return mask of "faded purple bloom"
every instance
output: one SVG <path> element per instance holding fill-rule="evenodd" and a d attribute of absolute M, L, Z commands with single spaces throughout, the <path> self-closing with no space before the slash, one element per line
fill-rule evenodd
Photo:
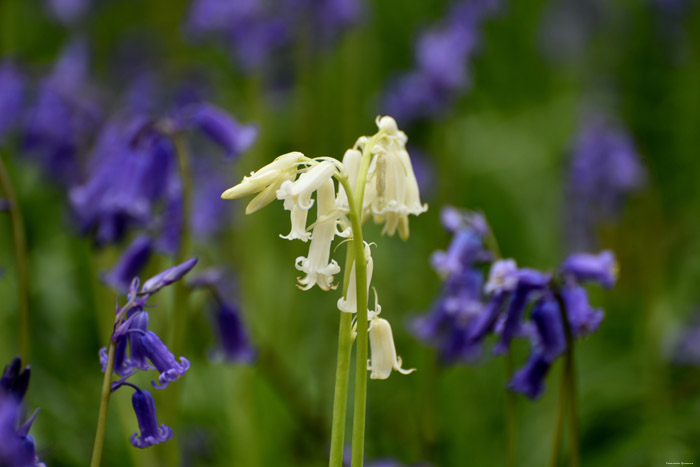
<path fill-rule="evenodd" d="M 22 368 L 20 357 L 15 357 L 9 364 L 5 366 L 2 377 L 0 379 L 0 398 L 11 396 L 18 401 L 22 401 L 27 391 L 30 377 L 30 367 L 28 366 Z"/>
<path fill-rule="evenodd" d="M 60 22 L 67 25 L 73 24 L 83 16 L 89 6 L 90 0 L 46 0 L 47 6 L 52 16 L 56 18 Z"/>
<path fill-rule="evenodd" d="M 518 270 L 516 262 L 512 259 L 503 259 L 494 262 L 491 267 L 488 280 L 485 287 L 486 294 L 499 294 L 514 291 L 518 283 Z"/>
<path fill-rule="evenodd" d="M 160 389 L 167 387 L 169 383 L 177 380 L 186 373 L 190 366 L 190 362 L 184 357 L 180 357 L 180 362 L 177 362 L 174 356 L 156 334 L 151 331 L 148 331 L 139 337 L 139 341 L 145 355 L 160 373 L 159 379 L 160 387 L 155 382 L 151 382 L 155 388 Z"/>
<path fill-rule="evenodd" d="M 479 40 L 479 29 L 483 20 L 497 9 L 498 1 L 479 0 L 477 1 L 464 1 L 454 4 L 441 24 L 423 33 L 416 43 L 416 68 L 398 79 L 385 94 L 383 106 L 386 112 L 404 123 L 436 115 L 445 111 L 452 102 L 469 87 L 468 63 L 478 46 Z"/>
<path fill-rule="evenodd" d="M 533 353 L 526 365 L 515 373 L 508 385 L 509 390 L 522 393 L 531 399 L 536 399 L 544 392 L 544 380 L 550 368 L 551 363 L 539 353 Z"/>
<path fill-rule="evenodd" d="M 482 236 L 476 231 L 469 229 L 464 229 L 456 233 L 447 251 L 436 251 L 431 257 L 431 264 L 436 271 L 443 276 L 448 276 L 454 274 L 459 274 L 472 267 L 476 263 L 488 261 L 492 255 L 484 248 L 484 244 Z"/>
<path fill-rule="evenodd" d="M 483 237 L 490 235 L 490 229 L 486 220 L 482 213 L 460 209 L 452 206 L 444 206 L 440 212 L 440 216 L 443 227 L 452 233 L 456 233 L 461 230 L 466 229 L 471 229 Z"/>
<path fill-rule="evenodd" d="M 592 308 L 589 303 L 588 294 L 584 288 L 580 286 L 565 286 L 561 292 L 567 309 L 567 313 L 573 333 L 575 337 L 580 337 L 588 335 L 596 331 L 604 318 L 604 314 L 602 310 Z"/>
<path fill-rule="evenodd" d="M 566 259 L 561 268 L 561 271 L 564 276 L 572 279 L 578 282 L 592 281 L 598 283 L 604 287 L 609 288 L 613 286 L 617 280 L 618 268 L 614 253 L 608 249 L 598 254 L 582 253 L 572 254 Z"/>
<path fill-rule="evenodd" d="M 141 289 L 141 293 L 152 295 L 162 288 L 171 284 L 182 278 L 187 273 L 197 264 L 197 258 L 192 258 L 178 265 L 169 268 L 145 281 Z"/>
<path fill-rule="evenodd" d="M 132 399 L 132 403 L 141 433 L 140 436 L 136 433 L 132 434 L 130 441 L 133 446 L 140 448 L 144 448 L 167 441 L 172 438 L 173 432 L 171 428 L 164 425 L 159 426 L 157 421 L 155 404 L 152 396 L 148 391 L 139 389 L 133 393 Z"/>
<path fill-rule="evenodd" d="M 147 264 L 153 249 L 152 241 L 146 236 L 140 236 L 133 241 L 122 254 L 119 260 L 109 273 L 104 276 L 103 281 L 108 285 L 121 292 L 127 292 L 133 278 L 138 276 L 142 268 Z"/>
<path fill-rule="evenodd" d="M 229 158 L 235 158 L 251 147 L 257 137 L 258 131 L 254 125 L 243 125 L 239 123 L 227 112 L 222 109 L 207 103 L 199 103 L 186 108 L 181 111 L 176 124 L 180 130 L 198 130 L 211 141 L 221 147 Z"/>
<path fill-rule="evenodd" d="M 88 52 L 87 43 L 80 41 L 73 41 L 63 50 L 50 75 L 41 82 L 35 101 L 28 111 L 28 119 L 24 129 L 24 147 L 27 152 L 38 160 L 47 174 L 53 180 L 70 185 L 78 180 L 80 173 L 77 157 L 79 151 L 83 150 L 93 135 L 101 119 L 101 113 L 92 93 L 88 79 Z"/>
<path fill-rule="evenodd" d="M 0 64 L 0 143 L 6 134 L 16 127 L 19 122 L 23 108 L 25 87 L 26 87 L 25 79 L 17 67 L 9 61 Z"/>
<path fill-rule="evenodd" d="M 584 121 L 577 135 L 570 168 L 568 189 L 570 222 L 572 230 L 573 247 L 589 246 L 592 229 L 599 223 L 614 218 L 620 211 L 625 197 L 642 187 L 646 178 L 645 170 L 631 136 L 622 128 L 614 125 L 602 116 L 594 116 Z"/>
<path fill-rule="evenodd" d="M 246 363 L 252 361 L 255 356 L 255 352 L 251 346 L 242 320 L 238 309 L 233 304 L 222 302 L 218 304 L 216 312 L 216 329 L 220 345 L 220 350 L 224 357 L 229 362 L 241 362 Z"/>

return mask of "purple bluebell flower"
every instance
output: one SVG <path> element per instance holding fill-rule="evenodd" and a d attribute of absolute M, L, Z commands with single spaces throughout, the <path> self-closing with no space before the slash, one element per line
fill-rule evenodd
<path fill-rule="evenodd" d="M 22 368 L 20 357 L 15 357 L 11 362 L 11 363 L 5 366 L 2 377 L 0 379 L 0 398 L 10 396 L 14 398 L 18 401 L 22 401 L 27 391 L 30 377 L 30 367 L 28 366 Z"/>
<path fill-rule="evenodd" d="M 135 239 L 126 249 L 122 254 L 116 265 L 103 278 L 104 282 L 116 290 L 122 292 L 126 292 L 133 278 L 138 276 L 142 268 L 147 264 L 153 249 L 152 240 L 146 236 L 140 236 Z"/>
<path fill-rule="evenodd" d="M 445 111 L 452 101 L 469 87 L 468 63 L 478 46 L 479 40 L 479 29 L 484 19 L 497 10 L 498 2 L 492 0 L 462 1 L 454 4 L 441 24 L 423 33 L 416 43 L 416 69 L 397 79 L 385 94 L 383 107 L 399 121 L 408 122 L 436 115 Z"/>
<path fill-rule="evenodd" d="M 229 158 L 235 158 L 251 147 L 257 137 L 258 131 L 256 127 L 251 125 L 243 125 L 239 123 L 227 112 L 222 109 L 207 103 L 199 103 L 188 107 L 180 111 L 176 125 L 181 130 L 198 130 L 211 141 L 221 147 Z"/>
<path fill-rule="evenodd" d="M 180 357 L 180 362 L 177 362 L 175 357 L 156 334 L 151 331 L 148 331 L 138 338 L 144 354 L 151 362 L 160 373 L 159 378 L 160 387 L 155 382 L 151 382 L 155 388 L 160 389 L 167 387 L 169 383 L 177 380 L 186 373 L 190 366 L 190 362 L 184 357 Z"/>
<path fill-rule="evenodd" d="M 251 362 L 255 356 L 255 352 L 251 346 L 249 339 L 238 309 L 233 304 L 222 302 L 217 305 L 216 314 L 216 328 L 220 345 L 220 349 L 225 359 L 229 362 L 240 362 L 244 363 Z"/>
<path fill-rule="evenodd" d="M 159 426 L 157 420 L 155 403 L 152 396 L 148 391 L 139 389 L 134 392 L 132 396 L 132 403 L 137 419 L 141 434 L 136 433 L 132 434 L 130 441 L 133 446 L 140 448 L 146 448 L 153 445 L 165 442 L 172 438 L 173 434 L 173 430 L 163 424 Z"/>
<path fill-rule="evenodd" d="M 624 129 L 611 123 L 605 118 L 598 114 L 584 121 L 577 135 L 570 167 L 568 189 L 571 235 L 574 247 L 589 246 L 592 229 L 600 222 L 612 219 L 619 213 L 626 196 L 641 188 L 645 182 L 646 174 L 643 164 L 631 137 Z"/>
<path fill-rule="evenodd" d="M 7 61 L 0 64 L 0 143 L 6 134 L 16 127 L 19 122 L 23 108 L 26 83 L 24 77 L 20 71 L 13 63 Z"/>
<path fill-rule="evenodd" d="M 197 262 L 197 258 L 192 258 L 178 265 L 169 268 L 145 281 L 141 289 L 141 293 L 152 295 L 162 288 L 167 286 L 179 280 L 195 266 Z"/>
<path fill-rule="evenodd" d="M 543 292 L 551 280 L 551 276 L 532 269 L 523 268 L 518 270 L 517 285 L 513 293 L 509 304 L 500 339 L 492 351 L 497 354 L 507 352 L 511 341 L 520 328 L 523 315 L 530 299 L 535 292 Z"/>
<path fill-rule="evenodd" d="M 139 371 L 143 371 L 155 368 L 147 362 L 147 357 L 139 338 L 147 332 L 149 319 L 148 313 L 138 307 L 129 311 L 129 318 L 119 327 L 113 338 L 116 342 L 114 369 L 114 373 L 123 378 L 127 378 Z M 106 369 L 108 356 L 106 348 L 102 348 L 99 353 L 100 357 L 100 363 L 103 373 Z M 127 354 L 127 344 L 130 349 Z"/>
<path fill-rule="evenodd" d="M 568 316 L 572 331 L 575 337 L 582 337 L 590 334 L 596 331 L 604 318 L 604 314 L 602 310 L 592 308 L 589 302 L 587 291 L 582 286 L 575 285 L 573 286 L 565 286 L 561 291 L 566 307 Z"/>
<path fill-rule="evenodd" d="M 523 393 L 531 399 L 537 399 L 543 392 L 545 387 L 544 380 L 550 368 L 551 364 L 543 355 L 535 352 L 530 357 L 526 365 L 522 368 L 516 371 L 508 385 L 508 389 L 515 392 Z"/>
<path fill-rule="evenodd" d="M 578 282 L 582 282 L 591 281 L 596 282 L 606 288 L 611 288 L 617 280 L 618 268 L 614 253 L 608 250 L 598 254 L 580 253 L 572 254 L 566 259 L 561 268 L 562 275 Z"/>
<path fill-rule="evenodd" d="M 447 251 L 436 251 L 431 257 L 431 264 L 436 271 L 443 276 L 448 276 L 454 274 L 459 274 L 472 267 L 477 263 L 488 261 L 492 255 L 484 248 L 484 244 L 482 236 L 477 232 L 471 229 L 463 229 L 456 233 Z"/>
<path fill-rule="evenodd" d="M 550 362 L 553 361 L 565 351 L 567 343 L 558 303 L 551 295 L 547 295 L 535 303 L 531 312 L 531 318 L 537 330 L 537 341 L 536 345 L 543 358 Z"/>
<path fill-rule="evenodd" d="M 80 41 L 74 41 L 64 48 L 50 75 L 40 83 L 36 98 L 28 112 L 28 119 L 24 128 L 24 149 L 39 162 L 51 179 L 57 182 L 70 185 L 78 181 L 80 172 L 77 156 L 85 147 L 100 123 L 101 113 L 92 93 L 88 79 L 88 52 L 87 43 Z"/>

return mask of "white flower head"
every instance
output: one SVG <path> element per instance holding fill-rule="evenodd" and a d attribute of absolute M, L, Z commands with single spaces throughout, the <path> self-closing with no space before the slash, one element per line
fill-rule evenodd
<path fill-rule="evenodd" d="M 355 266 L 355 262 L 353 262 L 350 274 L 346 297 L 341 297 L 337 303 L 339 310 L 348 313 L 357 313 L 357 294 Z M 367 294 L 368 294 L 373 271 L 373 260 L 371 256 L 370 248 L 369 244 L 365 242 L 364 252 L 366 264 Z"/>
<path fill-rule="evenodd" d="M 411 373 L 416 369 L 402 369 L 402 359 L 397 356 L 391 326 L 387 320 L 374 316 L 368 328 L 371 352 L 371 357 L 368 363 L 368 370 L 371 371 L 370 376 L 371 379 L 388 379 L 393 369 L 405 375 Z"/>
<path fill-rule="evenodd" d="M 488 280 L 485 286 L 485 291 L 487 294 L 514 291 L 518 283 L 517 265 L 514 259 L 504 259 L 494 262 L 491 267 Z"/>
<path fill-rule="evenodd" d="M 239 198 L 253 194 L 260 193 L 246 206 L 246 214 L 250 214 L 267 205 L 275 199 L 277 190 L 281 187 L 284 182 L 294 179 L 297 172 L 297 168 L 300 163 L 307 159 L 301 152 L 292 152 L 278 157 L 272 162 L 247 176 L 237 185 L 225 191 L 221 196 L 224 199 L 232 199 Z"/>
<path fill-rule="evenodd" d="M 331 244 L 335 235 L 337 218 L 332 214 L 336 211 L 334 183 L 329 177 L 317 190 L 317 219 L 314 225 L 309 250 L 308 257 L 301 256 L 296 259 L 295 266 L 300 271 L 306 273 L 306 277 L 298 278 L 301 289 L 307 290 L 316 285 L 323 290 L 328 290 L 337 286 L 333 284 L 333 275 L 339 272 L 340 268 L 335 260 L 329 260 Z"/>
<path fill-rule="evenodd" d="M 347 176 L 350 187 L 355 187 L 362 158 L 362 153 L 358 150 L 353 148 L 346 151 L 343 158 L 342 163 L 345 174 Z M 344 188 L 341 184 L 338 189 L 338 196 L 337 201 L 338 207 L 345 212 L 349 211 L 349 205 L 346 193 Z"/>

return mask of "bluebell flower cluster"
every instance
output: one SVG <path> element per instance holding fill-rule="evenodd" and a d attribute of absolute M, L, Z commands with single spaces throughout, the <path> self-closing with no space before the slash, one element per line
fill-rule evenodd
<path fill-rule="evenodd" d="M 163 288 L 179 280 L 196 265 L 197 259 L 193 258 L 183 263 L 169 268 L 145 281 L 141 287 L 138 277 L 133 278 L 129 287 L 127 303 L 117 309 L 114 328 L 111 339 L 116 345 L 113 372 L 122 379 L 112 384 L 112 392 L 126 385 L 135 390 L 132 401 L 141 434 L 134 433 L 130 441 L 135 447 L 144 448 L 169 440 L 173 435 L 172 429 L 163 425 L 159 426 L 156 420 L 156 410 L 152 395 L 147 391 L 129 382 L 129 378 L 139 371 L 155 370 L 159 373 L 158 382 L 152 381 L 153 388 L 162 389 L 183 376 L 190 367 L 190 362 L 183 356 L 178 360 L 156 334 L 148 329 L 149 315 L 145 308 L 148 298 Z M 108 352 L 106 347 L 100 350 L 100 363 L 104 373 L 108 364 Z"/>
<path fill-rule="evenodd" d="M 600 223 L 614 218 L 620 211 L 626 196 L 641 188 L 645 182 L 646 174 L 642 161 L 631 137 L 624 129 L 611 123 L 608 119 L 600 115 L 594 115 L 584 121 L 577 135 L 572 156 L 569 175 L 568 188 L 570 223 L 572 230 L 571 235 L 574 248 L 590 247 L 593 228 Z"/>
<path fill-rule="evenodd" d="M 434 117 L 445 112 L 453 101 L 468 90 L 470 86 L 469 62 L 479 46 L 481 23 L 499 10 L 500 0 L 464 0 L 456 3 L 449 9 L 441 23 L 425 31 L 418 39 L 415 50 L 415 68 L 397 79 L 386 90 L 383 100 L 383 111 L 393 116 L 404 125 L 417 120 Z"/>
<path fill-rule="evenodd" d="M 358 21 L 363 10 L 361 0 L 285 0 L 273 3 L 262 0 L 251 0 L 232 2 L 217 0 L 193 0 L 185 28 L 189 36 L 196 40 L 212 37 L 225 44 L 230 51 L 233 58 L 243 71 L 252 72 L 272 63 L 271 59 L 289 51 L 289 47 L 294 41 L 297 35 L 307 30 L 313 30 L 318 44 L 328 44 L 344 30 Z"/>
<path fill-rule="evenodd" d="M 491 261 L 494 255 L 486 248 L 485 239 L 491 232 L 485 219 L 481 214 L 461 210 L 451 207 L 445 207 L 441 213 L 442 225 L 454 235 L 447 251 L 439 251 L 433 254 L 431 261 L 433 267 L 444 279 L 443 290 L 434 304 L 430 313 L 415 320 L 411 325 L 413 334 L 421 340 L 438 348 L 443 362 L 453 362 L 462 360 L 473 361 L 481 355 L 481 347 L 479 342 L 472 340 L 470 336 L 484 314 L 486 305 L 483 292 L 485 276 L 483 270 Z"/>
<path fill-rule="evenodd" d="M 37 457 L 34 439 L 28 433 L 38 413 L 38 408 L 23 424 L 19 424 L 23 416 L 22 403 L 28 388 L 30 376 L 30 367 L 22 368 L 20 358 L 15 358 L 4 369 L 0 382 L 0 465 L 10 467 L 46 467 Z"/>
<path fill-rule="evenodd" d="M 617 265 L 613 252 L 605 251 L 598 254 L 578 253 L 570 255 L 562 264 L 555 275 L 528 268 L 519 268 L 513 259 L 495 259 L 497 253 L 486 247 L 491 233 L 485 218 L 480 214 L 447 207 L 441 213 L 442 223 L 453 235 L 449 249 L 432 254 L 432 266 L 444 279 L 443 289 L 430 312 L 411 323 L 413 333 L 421 340 L 438 348 L 441 360 L 447 363 L 462 361 L 473 362 L 483 354 L 484 340 L 492 333 L 498 338 L 491 351 L 495 355 L 509 353 L 514 338 L 525 338 L 531 343 L 532 351 L 528 362 L 514 374 L 508 385 L 510 390 L 522 393 L 534 399 L 544 391 L 544 380 L 552 364 L 567 348 L 566 327 L 570 330 L 572 339 L 586 336 L 597 330 L 603 318 L 603 311 L 592 307 L 583 284 L 593 282 L 610 289 L 617 281 Z M 484 270 L 491 266 L 487 281 Z M 563 315 L 567 316 L 566 326 L 562 319 Z"/>

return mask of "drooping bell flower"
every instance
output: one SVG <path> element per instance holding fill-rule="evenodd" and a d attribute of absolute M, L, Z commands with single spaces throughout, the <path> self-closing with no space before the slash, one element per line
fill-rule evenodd
<path fill-rule="evenodd" d="M 584 282 L 591 281 L 596 282 L 606 288 L 610 288 L 615 284 L 618 274 L 618 266 L 613 252 L 606 250 L 598 254 L 580 253 L 572 254 L 566 259 L 561 268 L 562 275 L 578 282 Z"/>
<path fill-rule="evenodd" d="M 550 368 L 551 364 L 544 356 L 538 353 L 533 353 L 525 366 L 517 371 L 516 371 L 508 385 L 509 390 L 522 393 L 532 399 L 538 398 L 543 392 L 545 388 L 544 380 Z"/>
<path fill-rule="evenodd" d="M 132 404 L 138 423 L 140 434 L 136 433 L 132 434 L 130 441 L 133 446 L 140 448 L 146 448 L 153 445 L 165 442 L 172 438 L 173 434 L 173 430 L 163 424 L 159 426 L 156 416 L 156 410 L 155 403 L 152 396 L 148 391 L 139 389 L 134 392 L 132 396 Z"/>
<path fill-rule="evenodd" d="M 371 379 L 387 379 L 393 370 L 397 371 L 402 374 L 409 374 L 415 371 L 415 369 L 402 369 L 402 359 L 397 355 L 391 327 L 387 320 L 375 316 L 371 321 L 368 329 L 371 353 L 371 357 L 368 363 L 368 368 Z"/>
<path fill-rule="evenodd" d="M 182 263 L 169 268 L 145 281 L 141 289 L 141 293 L 151 295 L 163 288 L 179 280 L 193 268 L 197 263 L 197 258 L 192 258 Z"/>
<path fill-rule="evenodd" d="M 216 328 L 221 352 L 226 361 L 240 363 L 248 363 L 252 361 L 255 356 L 255 352 L 252 347 L 238 309 L 230 303 L 222 302 L 217 304 L 215 315 Z"/>
<path fill-rule="evenodd" d="M 151 254 L 153 245 L 151 240 L 146 236 L 140 236 L 131 243 L 122 254 L 117 263 L 103 278 L 104 282 L 116 290 L 122 292 L 126 292 L 133 278 L 139 275 L 140 270 L 147 264 Z"/>
<path fill-rule="evenodd" d="M 161 386 L 152 381 L 153 386 L 158 389 L 163 389 L 168 386 L 170 382 L 176 381 L 186 373 L 190 366 L 190 362 L 184 357 L 180 357 L 180 363 L 176 360 L 174 355 L 169 350 L 157 335 L 151 331 L 147 331 L 138 338 L 144 354 L 151 362 L 160 373 L 158 380 Z"/>

